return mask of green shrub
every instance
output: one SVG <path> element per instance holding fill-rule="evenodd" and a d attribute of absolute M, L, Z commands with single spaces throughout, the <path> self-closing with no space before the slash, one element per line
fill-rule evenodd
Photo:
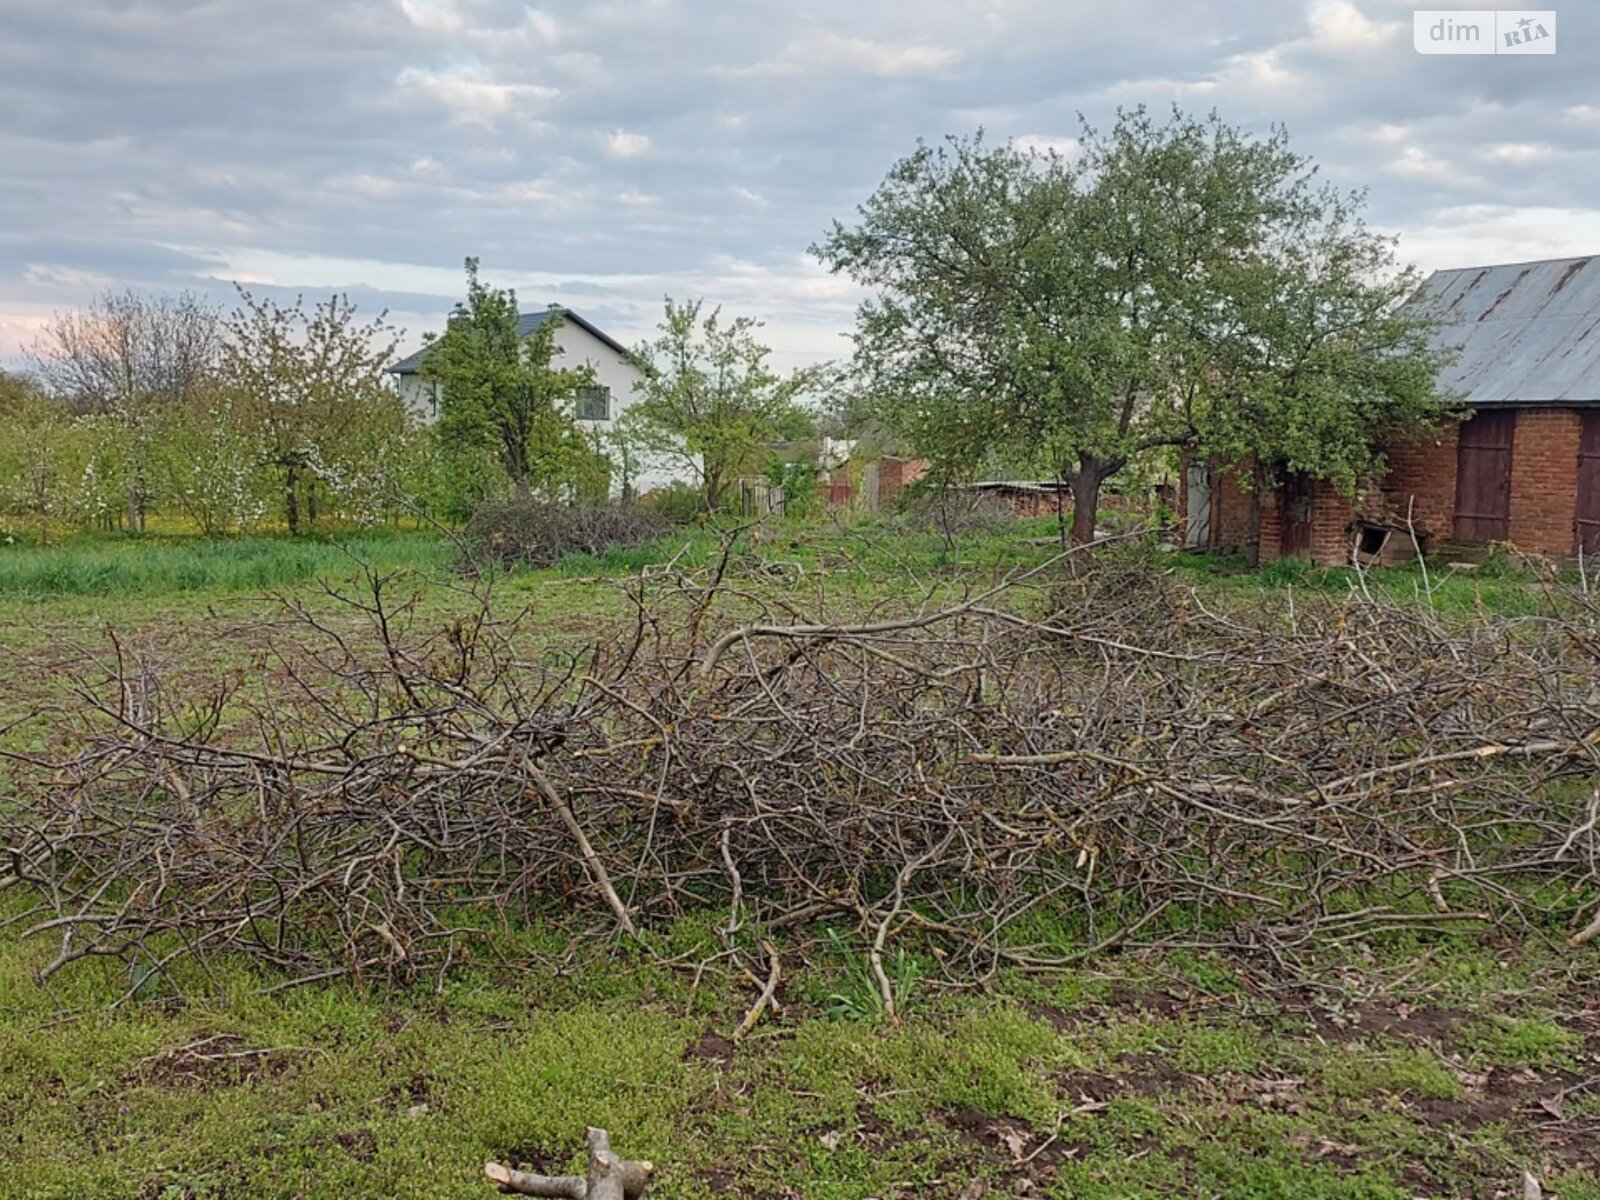
<path fill-rule="evenodd" d="M 697 523 L 707 514 L 702 490 L 692 485 L 681 481 L 674 481 L 665 487 L 656 489 L 642 496 L 637 503 L 638 508 L 661 518 L 674 525 L 685 525 Z"/>

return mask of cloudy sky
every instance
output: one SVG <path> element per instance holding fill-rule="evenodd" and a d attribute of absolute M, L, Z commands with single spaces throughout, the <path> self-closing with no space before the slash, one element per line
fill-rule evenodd
<path fill-rule="evenodd" d="M 107 287 L 229 295 L 229 279 L 288 294 L 347 290 L 364 309 L 388 308 L 412 347 L 460 291 L 462 256 L 479 255 L 491 280 L 516 286 L 524 307 L 564 302 L 629 342 L 650 331 L 664 293 L 701 296 L 767 320 L 769 338 L 788 362 L 842 355 L 856 295 L 809 260 L 806 249 L 833 217 L 845 217 L 916 139 L 986 127 L 992 135 L 1066 146 L 1082 113 L 1103 124 L 1119 105 L 1179 103 L 1257 129 L 1280 121 L 1337 183 L 1370 188 L 1373 222 L 1401 234 L 1403 257 L 1426 268 L 1600 251 L 1600 25 L 1591 0 L 1559 10 L 1558 55 L 1422 57 L 1412 49 L 1411 8 L 1385 0 L 918 0 L 599 0 L 544 6 L 513 0 L 0 0 L 0 361 L 15 362 L 43 320 Z"/>

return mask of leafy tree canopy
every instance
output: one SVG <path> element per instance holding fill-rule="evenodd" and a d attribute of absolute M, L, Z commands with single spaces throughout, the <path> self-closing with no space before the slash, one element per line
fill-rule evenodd
<path fill-rule="evenodd" d="M 658 336 L 635 351 L 646 373 L 637 400 L 625 417 L 629 438 L 650 458 L 669 461 L 689 471 L 700 484 L 705 507 L 714 511 L 724 504 L 730 487 L 742 474 L 764 471 L 772 443 L 810 436 L 815 417 L 800 401 L 824 379 L 825 368 L 807 368 L 781 376 L 768 365 L 770 349 L 755 336 L 762 323 L 746 316 L 725 321 L 719 308 L 705 312 L 703 300 L 680 303 L 666 296 Z"/>
<path fill-rule="evenodd" d="M 472 451 L 491 450 L 516 491 L 558 498 L 605 495 L 609 470 L 606 458 L 572 418 L 572 403 L 579 388 L 593 384 L 593 371 L 586 365 L 556 366 L 558 320 L 545 321 L 528 337 L 519 335 L 519 313 L 515 291 L 489 287 L 480 278 L 477 258 L 466 259 L 467 297 L 456 305 L 444 334 L 431 339 L 422 366 L 423 377 L 441 384 L 439 434 L 442 442 L 469 461 Z"/>
<path fill-rule="evenodd" d="M 1417 280 L 1395 268 L 1392 244 L 1361 223 L 1362 198 L 1321 185 L 1309 160 L 1291 150 L 1283 129 L 1257 139 L 1219 120 L 1174 113 L 1162 123 L 1142 108 L 1121 113 L 1106 134 L 1085 123 L 1072 156 L 987 144 L 982 134 L 919 147 L 893 168 L 850 226 L 838 222 L 813 252 L 873 291 L 858 313 L 857 362 L 862 390 L 877 398 L 881 418 L 950 475 L 975 474 L 996 457 L 1029 457 L 1069 481 L 1075 494 L 1075 536 L 1091 538 L 1101 485 L 1143 453 L 1177 445 L 1309 472 L 1349 485 L 1378 464 L 1372 441 L 1386 431 L 1428 422 L 1443 410 L 1432 388 L 1434 368 L 1418 318 L 1401 307 Z"/>

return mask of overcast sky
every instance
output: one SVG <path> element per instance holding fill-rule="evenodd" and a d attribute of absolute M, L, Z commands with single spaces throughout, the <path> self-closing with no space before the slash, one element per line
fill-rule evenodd
<path fill-rule="evenodd" d="M 461 258 L 477 254 L 492 282 L 515 285 L 524 308 L 563 302 L 629 343 L 650 331 L 664 294 L 703 297 L 764 320 L 787 362 L 845 355 L 855 293 L 812 263 L 805 250 L 834 217 L 846 217 L 918 138 L 973 132 L 1067 146 L 1081 112 L 1103 125 L 1119 105 L 1180 103 L 1255 129 L 1280 121 L 1337 183 L 1370 188 L 1373 223 L 1401 234 L 1403 258 L 1427 268 L 1600 251 L 1600 26 L 1592 0 L 1560 10 L 1556 56 L 1420 56 L 1412 49 L 1411 8 L 1383 0 L 1120 0 L 1112 4 L 1056 0 L 604 0 L 537 7 L 520 0 L 0 0 L 0 360 L 12 361 L 52 312 L 86 302 L 99 288 L 200 289 L 226 300 L 229 280 L 311 296 L 344 289 L 365 309 L 388 308 L 413 347 L 461 291 Z"/>

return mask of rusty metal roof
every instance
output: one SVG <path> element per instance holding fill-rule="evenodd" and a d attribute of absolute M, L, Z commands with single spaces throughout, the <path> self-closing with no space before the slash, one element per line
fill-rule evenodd
<path fill-rule="evenodd" d="M 1441 391 L 1469 405 L 1600 404 L 1600 256 L 1437 271 L 1425 282 L 1418 301 L 1442 323 L 1433 338 L 1436 345 L 1456 351 L 1456 359 L 1444 368 L 1438 382 Z"/>

